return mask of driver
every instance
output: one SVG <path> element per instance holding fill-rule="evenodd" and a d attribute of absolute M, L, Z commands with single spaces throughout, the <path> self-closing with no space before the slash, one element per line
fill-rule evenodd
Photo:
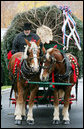
<path fill-rule="evenodd" d="M 11 53 L 13 54 L 17 52 L 24 52 L 24 48 L 25 50 L 24 45 L 26 45 L 25 39 L 27 39 L 29 41 L 33 40 L 32 39 L 36 41 L 37 41 L 41 38 L 39 36 L 31 31 L 31 24 L 29 23 L 25 23 L 23 28 L 23 32 L 19 33 L 14 39 L 13 42 L 12 49 Z M 41 41 L 40 43 L 40 57 L 43 53 L 44 52 L 45 54 L 45 49 Z"/>

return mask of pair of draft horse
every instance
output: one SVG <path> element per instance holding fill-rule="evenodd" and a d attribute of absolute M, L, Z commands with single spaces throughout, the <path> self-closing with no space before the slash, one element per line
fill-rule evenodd
<path fill-rule="evenodd" d="M 67 65 L 68 66 L 66 62 L 73 58 L 73 55 L 69 54 L 67 54 L 67 57 L 62 54 L 57 48 L 52 48 L 48 49 L 46 53 L 45 52 L 45 50 L 43 50 L 44 55 L 44 59 L 41 60 L 40 57 L 40 48 L 39 46 L 40 40 L 36 41 L 38 42 L 31 41 L 30 43 L 29 41 L 25 39 L 27 45 L 24 52 L 19 52 L 14 54 L 11 58 L 9 62 L 10 78 L 13 82 L 13 86 L 15 94 L 16 103 L 15 114 L 15 124 L 19 124 L 18 125 L 22 123 L 22 116 L 25 116 L 25 104 L 26 98 L 30 93 L 29 104 L 29 110 L 27 116 L 27 123 L 30 124 L 34 124 L 33 111 L 32 113 L 34 103 L 34 99 L 38 90 L 39 86 L 38 85 L 30 84 L 32 85 L 28 84 L 27 83 L 28 87 L 24 86 L 26 85 L 25 81 L 27 80 L 27 81 L 31 79 L 31 81 L 48 81 L 50 76 L 53 71 L 56 76 L 55 79 L 57 78 L 57 80 L 60 79 L 60 82 L 68 82 L 73 83 L 73 85 L 77 83 L 74 80 L 74 73 L 70 66 L 70 62 L 68 62 L 69 66 L 67 69 Z M 59 124 L 60 120 L 59 115 L 59 97 L 65 96 L 64 97 L 64 107 L 62 112 L 64 125 L 65 124 L 69 124 L 70 121 L 69 116 L 68 107 L 69 109 L 69 98 L 71 91 L 72 87 L 64 86 L 63 88 L 63 86 L 59 88 L 58 86 L 55 86 L 55 90 L 53 91 L 54 99 L 54 109 L 53 120 L 53 124 Z M 40 68 L 40 61 L 43 62 L 41 69 L 40 71 Z M 15 64 L 16 57 L 18 60 L 16 62 Z M 65 57 L 69 59 L 65 60 Z M 18 63 L 18 61 L 19 59 L 20 63 Z M 77 63 L 77 61 L 75 60 L 76 61 L 75 66 Z M 64 76 L 65 76 L 65 78 L 61 78 Z M 39 74 L 39 70 L 40 72 Z M 66 72 L 67 71 L 69 72 Z M 27 88 L 24 88 L 25 87 Z"/>

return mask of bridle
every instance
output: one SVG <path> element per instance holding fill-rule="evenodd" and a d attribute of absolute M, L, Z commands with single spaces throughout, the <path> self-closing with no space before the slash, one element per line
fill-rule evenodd
<path fill-rule="evenodd" d="M 53 56 L 50 56 L 51 60 L 51 62 L 49 66 L 41 66 L 41 68 L 46 69 L 51 69 L 53 65 L 53 64 L 58 63 L 63 63 L 65 59 L 64 57 L 61 61 L 56 60 L 55 58 L 55 61 Z M 44 57 L 43 63 L 45 63 L 47 60 L 45 56 Z"/>
<path fill-rule="evenodd" d="M 25 76 L 29 76 L 32 75 L 32 78 L 36 76 L 37 73 L 36 72 L 32 72 L 32 68 L 28 66 L 27 61 L 28 60 L 24 60 L 21 66 L 21 71 L 20 69 L 21 73 L 23 79 L 24 77 L 24 79 L 29 81 L 31 79 L 29 79 Z M 39 73 L 39 72 L 38 71 L 38 73 Z"/>
<path fill-rule="evenodd" d="M 40 65 L 40 61 L 41 57 L 29 57 L 29 52 L 27 50 L 28 59 L 30 63 L 31 61 L 32 60 L 36 58 L 38 61 Z M 35 48 L 33 51 L 35 55 L 36 53 Z"/>
<path fill-rule="evenodd" d="M 62 53 L 63 57 L 64 57 L 61 61 L 55 60 L 54 61 L 54 62 L 51 62 L 50 66 L 42 66 L 43 69 L 48 69 L 50 74 L 51 72 L 52 74 L 51 70 L 52 72 L 52 67 L 54 63 L 56 64 L 57 63 L 63 63 L 63 61 L 65 66 L 66 64 L 66 71 L 62 76 L 60 73 L 62 69 L 62 68 L 57 72 L 54 74 L 54 78 L 55 77 L 59 80 L 60 78 L 63 82 L 64 80 L 64 79 L 68 78 L 68 82 L 70 77 L 70 76 L 72 73 L 73 72 L 72 69 L 71 65 L 67 57 L 66 58 L 66 54 Z M 48 60 L 46 59 L 45 59 L 44 63 Z M 52 78 L 49 78 L 50 81 Z M 52 59 L 52 56 L 51 57 Z M 67 62 L 68 62 L 68 63 L 67 64 Z"/>
<path fill-rule="evenodd" d="M 32 78 L 36 76 L 37 73 L 38 75 L 40 71 L 40 69 L 38 73 L 36 72 L 32 72 L 32 68 L 27 64 L 30 64 L 31 60 L 36 58 L 37 59 L 38 59 L 39 64 L 39 68 L 40 66 L 41 57 L 40 56 L 38 57 L 31 57 L 29 56 L 29 52 L 27 50 L 28 59 L 24 59 L 24 60 L 21 66 L 21 73 L 22 77 L 26 80 L 28 80 L 26 76 L 27 74 L 27 76 L 32 75 Z M 34 52 L 35 54 L 35 51 Z"/>
<path fill-rule="evenodd" d="M 43 69 L 48 69 L 50 74 L 51 72 L 52 74 L 51 70 L 52 72 L 52 68 L 54 64 L 59 63 L 63 63 L 65 59 L 64 57 L 62 60 L 63 61 L 56 61 L 58 60 L 52 61 L 51 60 L 50 66 L 42 66 Z M 59 76 L 60 74 L 61 68 L 60 71 L 56 72 L 54 75 L 54 77 L 61 78 Z M 53 80 L 52 79 L 52 77 L 49 77 L 49 81 Z"/>

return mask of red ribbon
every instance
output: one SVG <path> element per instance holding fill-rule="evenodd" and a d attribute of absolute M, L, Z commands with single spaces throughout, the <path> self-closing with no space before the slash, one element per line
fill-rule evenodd
<path fill-rule="evenodd" d="M 57 45 L 55 45 L 54 48 L 57 48 Z"/>
<path fill-rule="evenodd" d="M 18 58 L 15 58 L 15 61 L 13 71 L 13 75 L 15 72 L 15 68 L 16 64 L 18 69 L 19 68 L 20 70 L 21 66 L 20 61 L 21 63 L 20 59 L 21 57 Z M 17 74 L 17 80 L 19 77 L 19 70 Z M 20 72 L 20 74 L 21 74 L 21 73 Z"/>
<path fill-rule="evenodd" d="M 31 41 L 36 42 L 36 41 L 33 37 Z"/>
<path fill-rule="evenodd" d="M 72 68 L 74 72 L 74 81 L 76 84 L 77 79 L 75 71 L 75 66 L 76 65 L 72 64 Z"/>
<path fill-rule="evenodd" d="M 7 56 L 8 61 L 12 56 L 12 54 L 10 50 L 9 53 L 8 52 Z"/>

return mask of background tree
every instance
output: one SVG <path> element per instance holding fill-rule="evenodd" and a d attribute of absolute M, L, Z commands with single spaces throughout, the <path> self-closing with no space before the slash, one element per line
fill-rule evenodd
<path fill-rule="evenodd" d="M 59 6 L 57 7 L 66 5 L 69 6 L 75 16 L 82 21 L 83 21 L 83 1 L 1 1 L 1 28 L 5 28 L 9 26 L 10 26 L 12 20 L 14 16 L 18 13 L 20 13 L 24 11 L 28 11 L 28 10 L 33 8 L 36 7 L 36 8 L 41 6 L 54 5 Z"/>

